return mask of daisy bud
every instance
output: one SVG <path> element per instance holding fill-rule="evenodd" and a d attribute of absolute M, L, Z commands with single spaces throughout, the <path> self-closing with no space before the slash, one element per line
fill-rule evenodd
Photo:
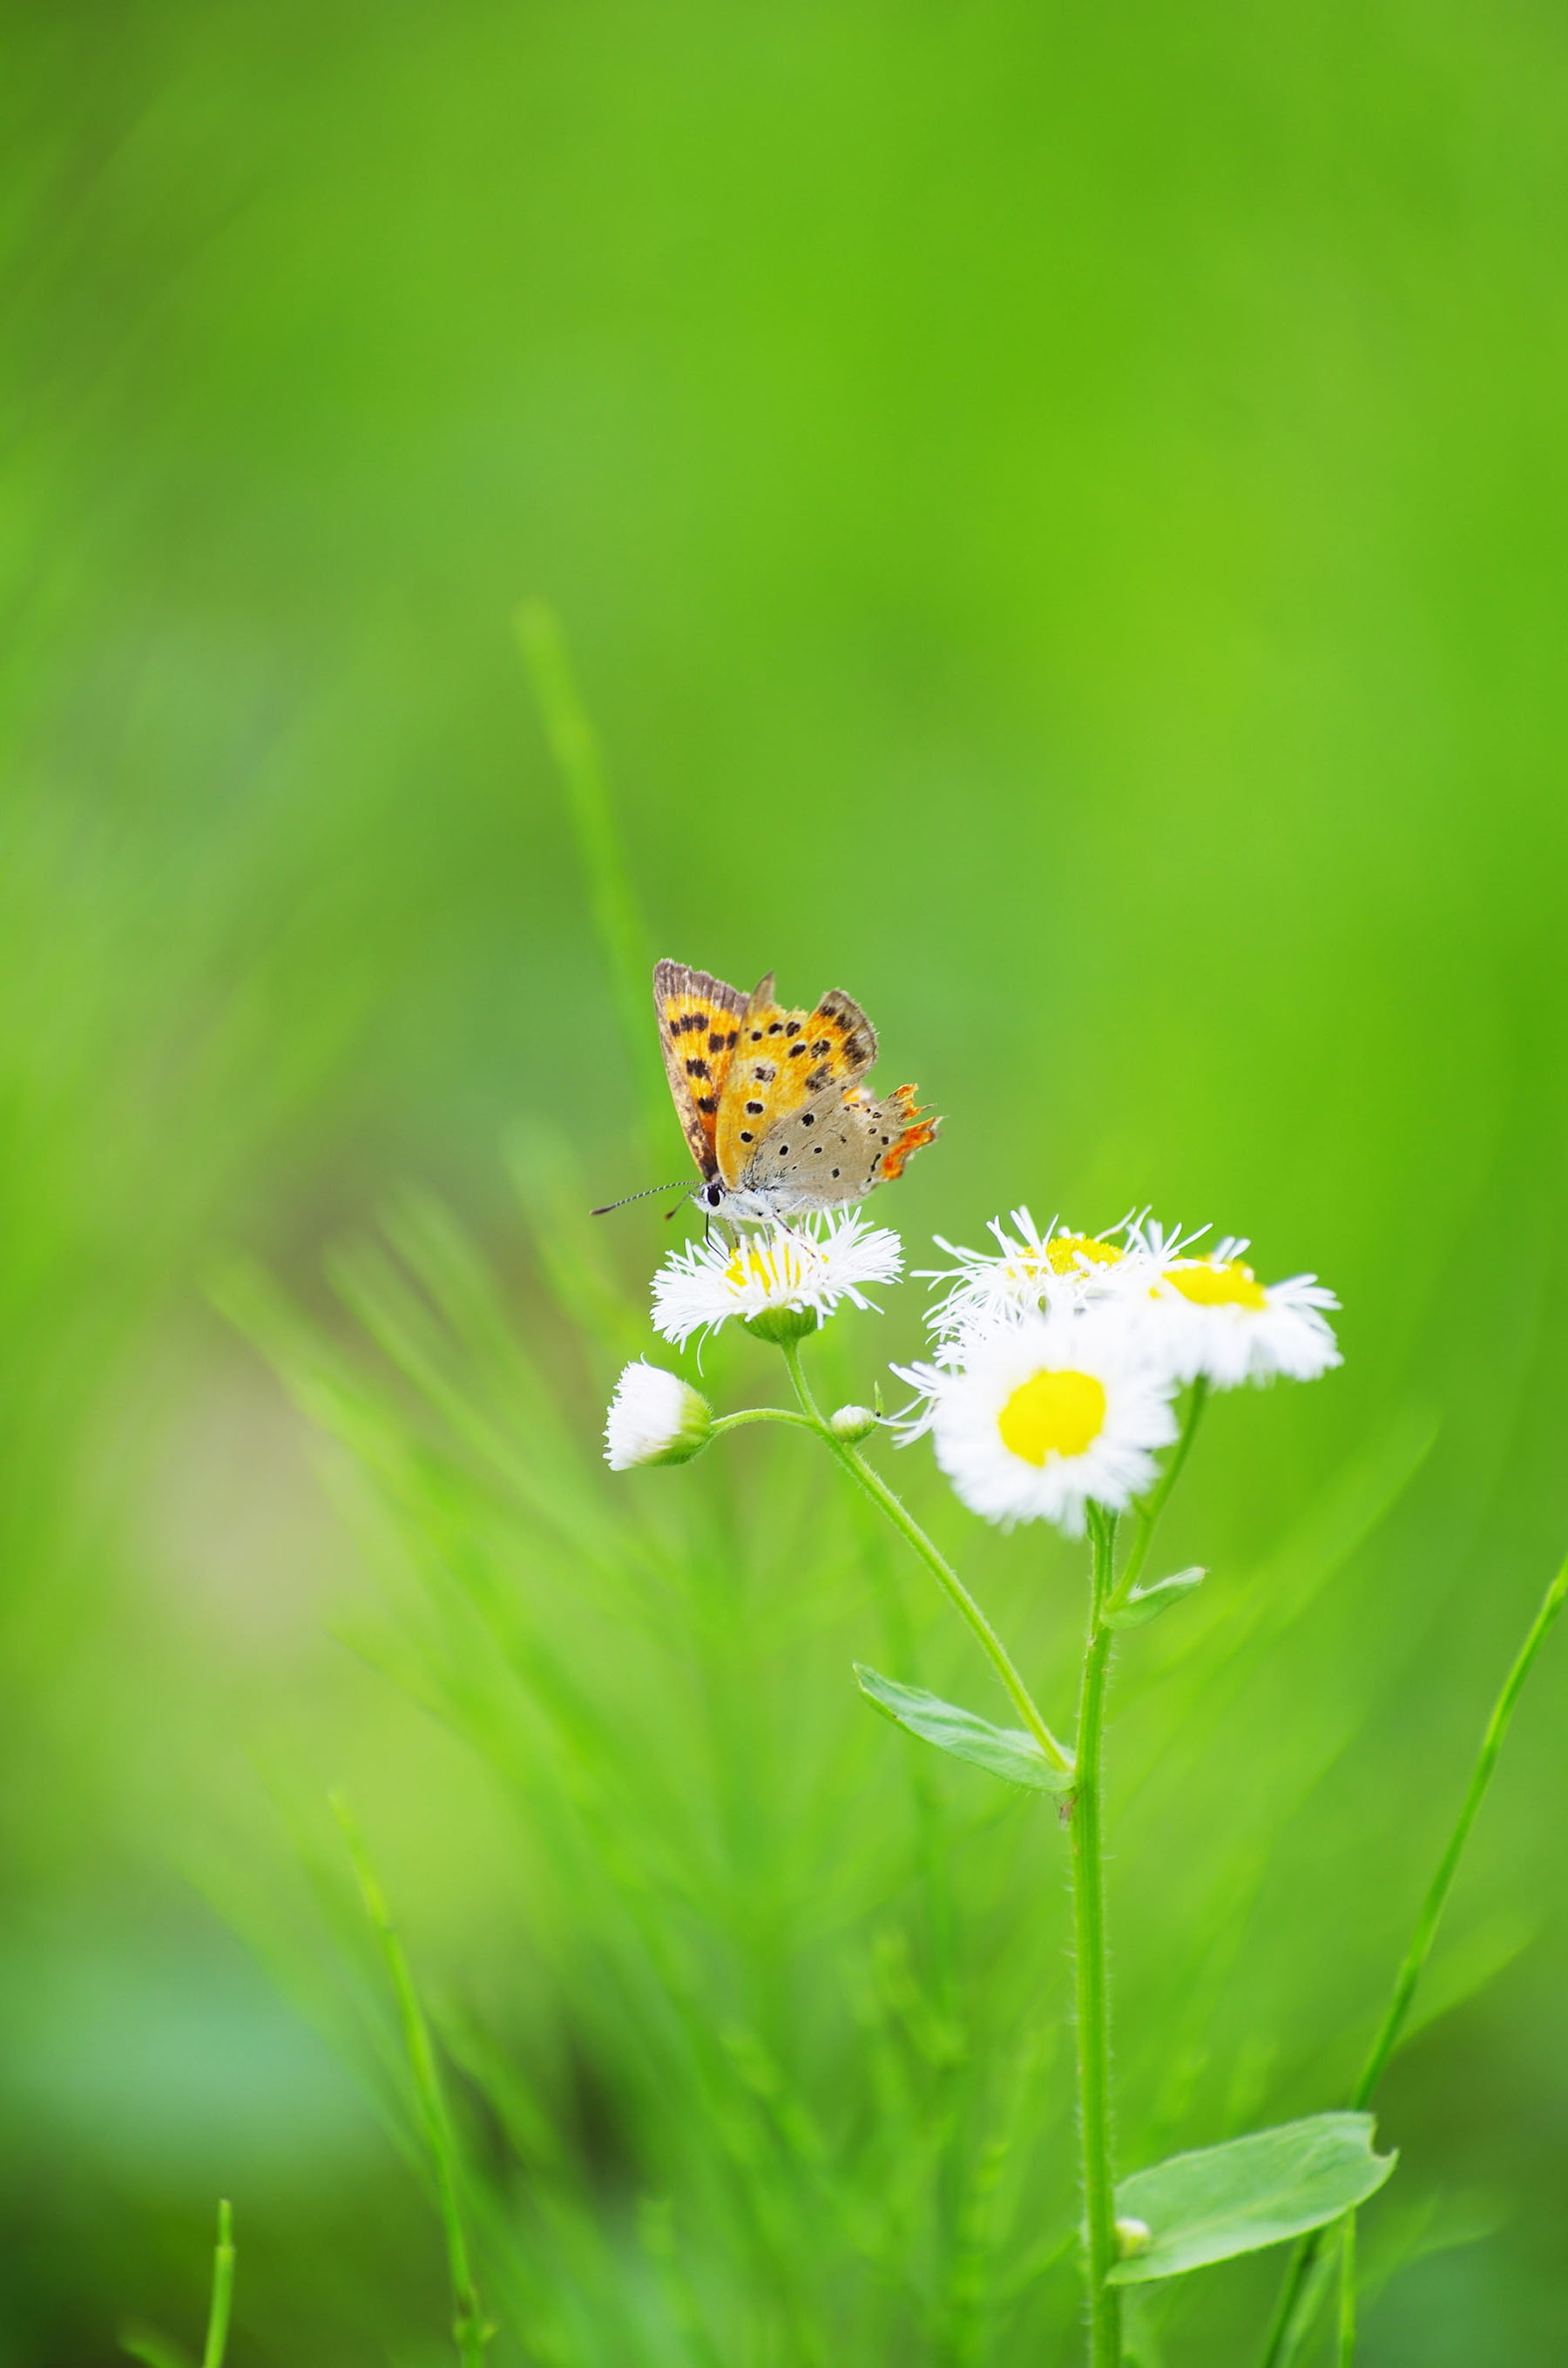
<path fill-rule="evenodd" d="M 1152 2241 L 1152 2232 L 1148 2224 L 1134 2217 L 1118 2218 L 1114 2225 L 1118 2255 L 1120 2260 L 1132 2259 L 1147 2250 Z"/>
<path fill-rule="evenodd" d="M 829 1428 L 835 1438 L 846 1443 L 855 1444 L 869 1436 L 877 1428 L 878 1417 L 871 1409 L 862 1406 L 846 1405 L 836 1410 L 830 1418 Z"/>
<path fill-rule="evenodd" d="M 675 1464 L 690 1461 L 707 1444 L 712 1430 L 711 1410 L 703 1397 L 676 1375 L 640 1360 L 628 1364 L 620 1375 L 607 1417 L 605 1457 L 612 1470 L 625 1470 L 640 1464 Z"/>

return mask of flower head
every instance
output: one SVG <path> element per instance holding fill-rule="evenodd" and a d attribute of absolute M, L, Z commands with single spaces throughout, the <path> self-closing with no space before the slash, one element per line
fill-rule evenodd
<path fill-rule="evenodd" d="M 869 1305 L 864 1287 L 898 1281 L 902 1267 L 902 1245 L 890 1230 L 868 1226 L 858 1210 L 814 1224 L 800 1219 L 747 1232 L 733 1245 L 719 1236 L 672 1255 L 653 1279 L 653 1321 L 663 1337 L 679 1346 L 736 1316 L 770 1337 L 816 1328 L 845 1297 L 861 1309 Z"/>
<path fill-rule="evenodd" d="M 1261 1284 L 1243 1256 L 1249 1244 L 1244 1239 L 1223 1238 L 1204 1257 L 1185 1256 L 1178 1235 L 1164 1241 L 1157 1226 L 1143 1226 L 1130 1239 L 1130 1257 L 1147 1259 L 1149 1350 L 1181 1383 L 1203 1377 L 1216 1390 L 1282 1377 L 1312 1380 L 1343 1361 L 1324 1311 L 1339 1305 L 1335 1292 L 1306 1273 L 1274 1284 Z"/>
<path fill-rule="evenodd" d="M 607 1417 L 605 1457 L 613 1471 L 642 1464 L 669 1464 L 687 1462 L 703 1449 L 712 1431 L 712 1417 L 706 1400 L 676 1374 L 640 1360 L 628 1364 L 619 1377 Z"/>
<path fill-rule="evenodd" d="M 957 1341 L 972 1325 L 985 1326 L 994 1318 L 1085 1304 L 1122 1288 L 1125 1251 L 1114 1239 L 1078 1233 L 1055 1219 L 1041 1232 L 1027 1207 L 1021 1206 L 1011 1212 L 1012 1234 L 998 1217 L 988 1226 L 997 1246 L 994 1251 L 968 1249 L 937 1236 L 937 1246 L 956 1260 L 955 1266 L 929 1272 L 926 1280 L 949 1282 L 949 1289 L 933 1309 L 927 1321 L 939 1338 Z"/>
<path fill-rule="evenodd" d="M 1004 1525 L 1043 1518 L 1074 1535 L 1083 1532 L 1088 1502 L 1119 1510 L 1156 1479 L 1155 1452 L 1177 1435 L 1171 1406 L 1176 1379 L 1147 1362 L 1140 1326 L 1125 1303 L 1003 1316 L 970 1326 L 945 1362 L 897 1370 L 925 1402 L 905 1422 L 905 1440 L 929 1429 L 938 1463 L 970 1509 Z"/>

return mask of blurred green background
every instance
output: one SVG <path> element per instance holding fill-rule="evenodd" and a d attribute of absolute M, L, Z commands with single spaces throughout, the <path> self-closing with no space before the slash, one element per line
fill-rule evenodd
<path fill-rule="evenodd" d="M 681 1170 L 675 1124 L 644 1143 L 636 1076 L 509 617 L 526 593 L 555 602 L 609 756 L 648 954 L 858 996 L 947 1129 L 877 1212 L 919 1250 L 1020 1201 L 1097 1228 L 1134 1203 L 1251 1235 L 1267 1273 L 1317 1268 L 1344 1296 L 1342 1374 L 1218 1407 L 1165 1545 L 1214 1569 L 1201 1609 L 1127 1645 L 1111 1737 L 1123 2165 L 1342 2099 L 1500 1677 L 1567 1532 L 1563 1056 L 1568 35 L 1528 0 L 1084 10 L 1010 5 L 75 5 L 14 11 L 6 35 L 0 865 L 0 2361 L 107 2362 L 131 2318 L 197 2342 L 216 2195 L 236 2203 L 236 2363 L 444 2358 L 442 2260 L 325 1788 L 352 1793 L 433 2005 L 474 2170 L 481 2272 L 504 2361 L 735 2368 L 1074 2357 L 1063 1854 L 1051 1818 L 915 1751 L 854 1700 L 855 1656 L 983 1702 L 984 1677 L 935 1600 L 789 1439 L 612 1485 L 596 1463 L 604 1397 L 670 1238 L 653 1201 L 591 1238 L 583 1206 Z M 1435 2021 L 1397 2059 L 1381 2117 L 1403 2167 L 1364 2228 L 1371 2368 L 1568 2357 L 1567 1657 L 1559 1641 L 1531 1685 L 1433 1966 Z M 895 1469 L 1066 1718 L 1082 1581 L 1066 1547 L 981 1531 L 915 1451 Z M 1136 2333 L 1148 2362 L 1249 2362 L 1277 2262 L 1188 2280 Z M 849 1395 L 918 1338 L 910 1288 L 824 1344 Z M 728 1404 L 779 1389 L 767 1351 L 743 1341 L 706 1367 Z"/>

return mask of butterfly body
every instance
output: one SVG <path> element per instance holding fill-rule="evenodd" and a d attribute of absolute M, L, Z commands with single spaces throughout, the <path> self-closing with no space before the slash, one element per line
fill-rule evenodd
<path fill-rule="evenodd" d="M 877 1037 L 869 1019 L 847 996 L 832 989 L 808 1012 L 778 1005 L 771 973 L 748 996 L 709 974 L 666 960 L 654 969 L 654 1001 L 672 1098 L 702 1179 L 692 1195 L 705 1208 L 736 1224 L 756 1224 L 849 1205 L 900 1172 L 912 1153 L 935 1138 L 937 1121 L 922 1120 L 910 1086 L 879 1099 L 860 1084 L 877 1055 Z"/>

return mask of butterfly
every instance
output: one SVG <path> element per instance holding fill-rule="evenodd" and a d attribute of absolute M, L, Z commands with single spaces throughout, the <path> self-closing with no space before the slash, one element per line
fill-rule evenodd
<path fill-rule="evenodd" d="M 659 1034 L 672 1098 L 702 1180 L 691 1196 L 706 1210 L 732 1222 L 756 1224 L 851 1204 L 901 1173 L 911 1154 L 935 1139 L 939 1121 L 922 1117 L 913 1086 L 902 1086 L 881 1100 L 861 1087 L 878 1052 L 875 1029 L 859 1007 L 839 990 L 827 991 L 810 1012 L 778 1005 L 773 973 L 764 977 L 749 996 L 704 972 L 661 960 L 653 978 Z"/>

